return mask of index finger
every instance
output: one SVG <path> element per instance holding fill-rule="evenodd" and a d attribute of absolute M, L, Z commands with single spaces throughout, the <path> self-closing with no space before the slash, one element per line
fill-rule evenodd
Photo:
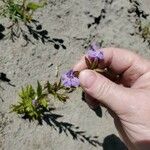
<path fill-rule="evenodd" d="M 139 68 L 144 69 L 143 59 L 136 54 L 130 51 L 124 49 L 114 48 L 104 48 L 100 50 L 103 52 L 104 56 L 104 61 L 99 64 L 103 67 L 107 67 L 111 68 L 114 72 L 120 74 L 124 72 L 132 66 L 135 65 L 135 67 Z M 88 68 L 87 67 L 85 60 L 85 56 L 83 56 L 79 62 L 73 67 L 73 70 L 77 71 L 81 71 Z"/>

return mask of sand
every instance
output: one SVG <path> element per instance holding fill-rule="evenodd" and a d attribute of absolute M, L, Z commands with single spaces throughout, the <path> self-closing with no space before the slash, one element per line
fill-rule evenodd
<path fill-rule="evenodd" d="M 16 103 L 18 98 L 18 92 L 21 88 L 23 86 L 30 84 L 36 85 L 36 81 L 38 80 L 43 82 L 48 80 L 52 82 L 59 78 L 55 77 L 58 65 L 59 67 L 59 75 L 70 69 L 80 58 L 86 51 L 87 46 L 94 41 L 97 41 L 101 43 L 103 47 L 116 47 L 125 48 L 140 54 L 150 59 L 150 47 L 148 41 L 143 39 L 140 35 L 136 21 L 146 22 L 150 21 L 150 17 L 143 18 L 141 13 L 139 17 L 135 12 L 130 12 L 134 7 L 135 2 L 127 0 L 49 0 L 48 4 L 44 9 L 40 9 L 35 15 L 35 18 L 42 24 L 43 28 L 47 30 L 51 38 L 56 38 L 63 39 L 66 49 L 60 46 L 59 51 L 55 45 L 49 42 L 44 44 L 39 40 L 33 40 L 34 44 L 30 43 L 26 46 L 21 46 L 25 44 L 25 42 L 21 37 L 14 42 L 8 39 L 0 41 L 0 72 L 4 72 L 11 81 L 10 83 L 15 86 L 15 87 L 1 81 L 0 85 L 5 89 L 0 91 L 0 94 L 4 101 L 0 100 L 0 149 L 5 150 L 78 150 L 117 149 L 110 146 L 109 148 L 104 148 L 102 144 L 108 135 L 114 134 L 119 136 L 113 123 L 113 120 L 105 109 L 102 110 L 102 117 L 98 117 L 93 110 L 90 109 L 82 99 L 82 91 L 79 89 L 70 95 L 70 100 L 65 104 L 53 104 L 58 108 L 52 113 L 62 115 L 62 117 L 56 119 L 59 126 L 63 126 L 65 122 L 72 124 L 70 131 L 66 136 L 65 132 L 59 133 L 59 129 L 54 122 L 54 127 L 48 125 L 45 121 L 42 125 L 38 125 L 37 122 L 31 122 L 22 119 L 15 114 L 9 113 L 10 109 L 9 110 L 10 105 Z M 86 131 L 82 134 L 86 137 L 92 136 L 90 137 L 98 136 L 97 141 L 98 142 L 97 146 L 93 146 L 88 140 L 82 141 L 80 134 L 74 131 Z M 141 10 L 146 14 L 150 14 L 150 0 L 143 0 L 138 7 Z M 78 138 L 74 139 L 70 132 L 75 132 Z M 6 20 L 2 18 L 1 23 L 5 25 Z M 108 142 L 107 146 L 112 143 Z M 57 130 L 54 129 L 55 126 Z"/>

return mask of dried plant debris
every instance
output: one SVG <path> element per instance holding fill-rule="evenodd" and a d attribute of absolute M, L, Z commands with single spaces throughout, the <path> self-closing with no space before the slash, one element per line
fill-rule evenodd
<path fill-rule="evenodd" d="M 150 22 L 147 24 L 143 25 L 141 24 L 143 23 L 139 24 L 139 29 L 138 27 L 139 31 L 140 32 L 135 33 L 141 36 L 142 39 L 143 37 L 144 42 L 147 41 L 149 46 L 150 46 Z"/>
<path fill-rule="evenodd" d="M 149 47 L 150 45 L 150 22 L 147 21 L 147 20 L 149 16 L 149 14 L 148 14 L 143 10 L 140 8 L 140 3 L 135 0 L 130 1 L 132 0 L 129 1 L 132 3 L 132 6 L 129 10 L 128 8 L 129 17 L 133 16 L 135 20 L 135 24 L 134 25 L 135 29 L 135 33 L 131 33 L 130 35 L 132 36 L 135 35 L 139 35 L 143 40 L 143 42 L 147 42 Z"/>
<path fill-rule="evenodd" d="M 130 3 L 132 3 L 132 6 L 129 10 L 128 8 L 128 13 L 133 13 L 135 17 L 137 17 L 147 19 L 147 17 L 150 15 L 148 14 L 141 9 L 140 7 L 140 3 L 135 0 L 134 0 Z"/>

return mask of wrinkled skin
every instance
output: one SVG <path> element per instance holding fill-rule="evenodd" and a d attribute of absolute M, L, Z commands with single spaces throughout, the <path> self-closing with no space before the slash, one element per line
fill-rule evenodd
<path fill-rule="evenodd" d="M 134 150 L 150 150 L 150 61 L 143 58 L 129 51 L 116 48 L 104 48 L 102 50 L 104 54 L 104 61 L 99 66 L 102 68 L 106 67 L 110 67 L 114 72 L 121 75 L 121 79 L 119 83 L 115 83 L 111 81 L 107 78 L 91 70 L 85 69 L 87 68 L 84 57 L 74 66 L 74 71 L 81 71 L 79 76 L 80 84 L 83 89 L 87 94 L 87 102 L 91 107 L 95 107 L 97 105 L 101 104 L 107 108 L 114 119 L 115 125 L 124 141 L 127 145 L 129 149 Z"/>

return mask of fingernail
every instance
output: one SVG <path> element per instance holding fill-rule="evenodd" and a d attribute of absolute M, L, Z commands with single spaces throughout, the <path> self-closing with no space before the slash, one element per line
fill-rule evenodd
<path fill-rule="evenodd" d="M 95 73 L 93 71 L 89 70 L 84 70 L 80 72 L 79 77 L 80 83 L 82 87 L 86 88 L 90 88 L 96 79 L 97 77 Z"/>

